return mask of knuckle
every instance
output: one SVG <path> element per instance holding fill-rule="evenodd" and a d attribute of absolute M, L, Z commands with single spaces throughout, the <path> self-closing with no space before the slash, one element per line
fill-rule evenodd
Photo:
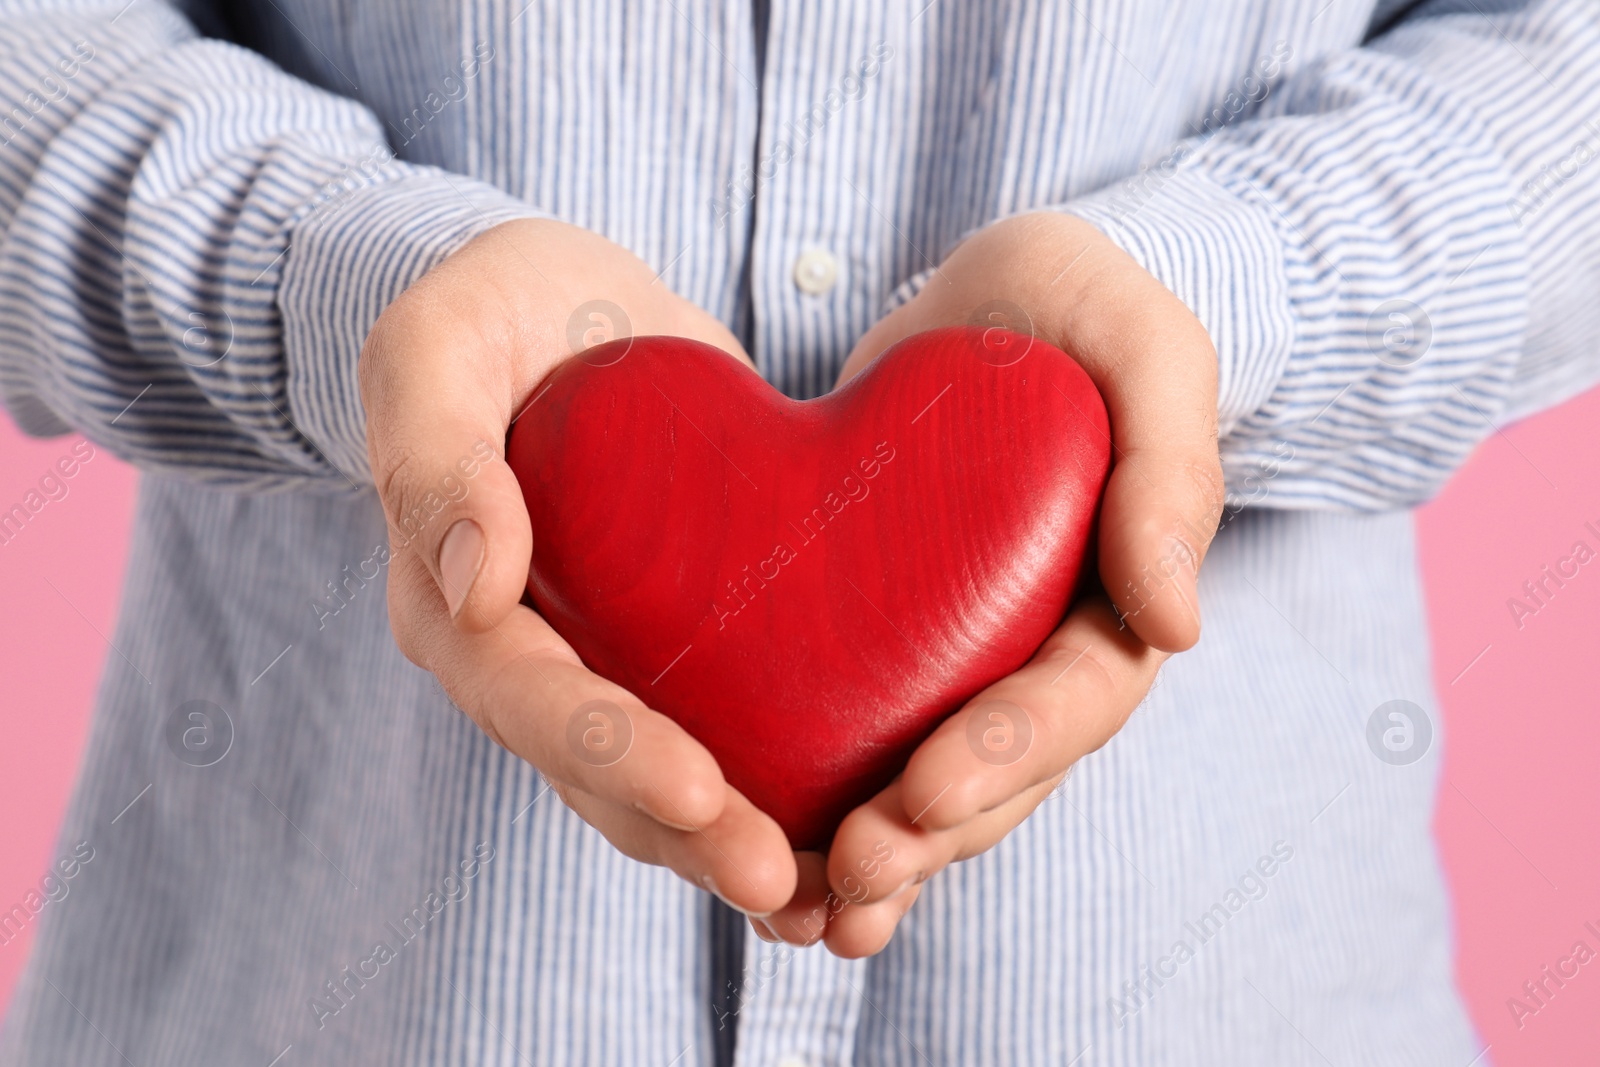
<path fill-rule="evenodd" d="M 447 622 L 441 625 L 429 615 L 442 615 L 442 605 L 422 605 L 415 601 L 402 605 L 408 594 L 391 596 L 390 618 L 397 645 L 409 661 L 429 673 L 454 708 L 466 717 L 497 746 L 515 752 L 500 727 L 501 710 L 495 696 L 496 686 L 508 684 L 502 681 L 507 665 L 486 669 L 461 643 Z"/>
<path fill-rule="evenodd" d="M 1104 653 L 1091 644 L 1062 643 L 1047 652 L 1044 662 L 1045 669 L 1055 678 L 1062 681 L 1070 680 L 1078 687 L 1086 687 L 1096 697 L 1109 697 L 1117 692 L 1121 674 L 1112 668 Z M 1082 702 L 1071 698 L 1063 687 L 1052 684 L 1044 688 L 1051 697 L 1052 711 L 1065 712 Z"/>
<path fill-rule="evenodd" d="M 594 797 L 570 783 L 541 772 L 544 783 L 550 787 L 550 792 L 578 817 L 605 835 L 606 840 L 611 840 L 611 835 L 597 820 L 598 811 L 594 804 Z"/>
<path fill-rule="evenodd" d="M 409 662 L 426 670 L 428 667 L 423 644 L 411 619 L 410 613 L 401 603 L 402 598 L 391 582 L 388 610 L 391 631 L 397 647 Z"/>
<path fill-rule="evenodd" d="M 1187 326 L 1185 338 L 1186 346 L 1192 348 L 1196 353 L 1196 358 L 1204 360 L 1207 365 L 1215 366 L 1217 355 L 1215 344 L 1204 324 L 1190 312 L 1185 304 L 1184 309 L 1186 314 L 1183 318 Z"/>
<path fill-rule="evenodd" d="M 469 676 L 450 668 L 448 662 L 451 658 L 448 654 L 441 656 L 436 653 L 426 657 L 430 662 L 431 666 L 415 661 L 432 675 L 435 684 L 454 710 L 467 718 L 497 746 L 510 750 L 492 718 L 485 713 L 479 701 L 475 700 L 468 687 L 463 685 L 461 679 Z"/>
<path fill-rule="evenodd" d="M 508 744 L 500 727 L 501 718 L 508 713 L 501 695 L 508 692 L 521 693 L 523 689 L 516 676 L 520 657 L 510 656 L 487 668 L 481 664 L 465 663 L 462 670 L 449 672 L 458 679 L 459 704 L 487 736 L 501 747 L 513 752 L 543 772 L 548 770 L 550 761 L 538 753 L 518 751 Z"/>
<path fill-rule="evenodd" d="M 357 361 L 357 382 L 363 400 L 370 408 L 386 383 L 390 373 L 391 361 L 387 358 L 391 348 L 389 334 L 392 311 L 387 311 L 380 315 L 364 340 Z"/>
<path fill-rule="evenodd" d="M 552 792 L 565 804 L 570 807 L 574 806 L 572 801 L 575 791 L 574 787 L 563 781 L 553 778 L 547 778 L 546 783 Z"/>
<path fill-rule="evenodd" d="M 518 755 L 508 742 L 498 726 L 495 715 L 470 694 L 455 695 L 458 687 L 445 686 L 446 690 L 452 697 L 452 703 L 478 727 L 496 746 Z"/>
<path fill-rule="evenodd" d="M 429 625 L 429 611 L 439 612 L 440 606 L 429 602 L 429 596 L 438 599 L 437 590 L 420 580 L 416 566 L 411 560 L 392 561 L 386 589 L 387 610 L 391 631 L 398 649 L 413 664 L 434 674 L 438 642 L 437 627 Z"/>
<path fill-rule="evenodd" d="M 1191 459 L 1183 463 L 1182 474 L 1206 509 L 1208 515 L 1220 514 L 1225 494 L 1225 483 L 1219 459 L 1214 455 L 1209 455 L 1204 459 Z"/>
<path fill-rule="evenodd" d="M 1120 673 L 1113 668 L 1103 652 L 1097 650 L 1092 646 L 1088 646 L 1084 651 L 1077 666 L 1085 669 L 1087 674 L 1093 679 L 1093 685 L 1099 694 L 1109 697 L 1118 691 L 1121 679 Z"/>
<path fill-rule="evenodd" d="M 373 458 L 377 475 L 376 489 L 391 519 L 397 522 L 404 516 L 408 504 L 406 488 L 410 471 L 416 460 L 416 451 L 408 445 L 393 444 L 383 446 Z"/>

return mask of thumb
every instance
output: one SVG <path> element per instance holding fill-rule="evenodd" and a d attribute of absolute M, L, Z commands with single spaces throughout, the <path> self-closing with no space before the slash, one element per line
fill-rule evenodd
<path fill-rule="evenodd" d="M 857 342 L 842 367 L 834 387 L 838 388 L 864 370 L 876 356 L 900 341 L 917 333 L 948 323 L 941 316 L 928 314 L 921 302 L 915 300 L 897 308 L 876 322 Z"/>
<path fill-rule="evenodd" d="M 374 481 L 388 522 L 392 555 L 413 551 L 431 573 L 446 608 L 462 630 L 479 632 L 497 625 L 521 599 L 531 554 L 531 532 L 519 484 L 504 457 L 504 435 L 511 418 L 507 389 L 492 389 L 460 351 L 464 331 L 408 329 L 403 340 L 380 326 L 368 339 L 361 358 L 361 387 L 367 414 L 368 447 Z"/>

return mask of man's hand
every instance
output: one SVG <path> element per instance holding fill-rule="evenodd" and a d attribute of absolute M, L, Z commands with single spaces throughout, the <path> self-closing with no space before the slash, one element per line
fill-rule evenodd
<path fill-rule="evenodd" d="M 1192 647 L 1200 635 L 1196 576 L 1224 505 L 1217 446 L 1216 355 L 1204 328 L 1175 296 L 1091 225 L 1072 216 L 1041 212 L 998 222 L 961 243 L 918 296 L 880 321 L 858 344 L 842 372 L 847 379 L 890 345 L 917 332 L 960 323 L 1002 327 L 1044 338 L 1072 355 L 1090 375 L 1108 405 L 1114 462 L 1099 521 L 1098 568 L 1105 591 L 1076 602 L 1062 625 L 1025 667 L 977 695 L 918 748 L 900 778 L 844 820 L 827 855 L 798 854 L 799 889 L 785 908 L 754 924 L 759 935 L 805 945 L 822 938 L 833 952 L 851 958 L 881 951 L 926 879 L 945 866 L 991 849 L 1061 783 L 1076 760 L 1106 744 L 1146 694 L 1167 654 Z M 982 756 L 972 737 L 985 739 Z"/>
<path fill-rule="evenodd" d="M 531 553 L 531 530 L 518 482 L 504 460 L 504 439 L 512 420 L 537 399 L 534 389 L 556 365 L 588 345 L 572 336 L 607 329 L 603 310 L 589 321 L 587 307 L 603 301 L 627 314 L 633 335 L 672 334 L 701 340 L 744 358 L 740 344 L 721 324 L 665 287 L 642 260 L 596 234 L 558 222 L 523 220 L 497 225 L 446 259 L 386 308 L 366 340 L 359 367 L 373 476 L 390 526 L 389 612 L 397 643 L 409 659 L 436 675 L 450 696 L 492 739 L 537 767 L 562 800 L 628 856 L 667 867 L 748 913 L 769 913 L 790 899 L 797 880 L 793 856 L 778 825 L 727 784 L 711 754 L 673 722 L 621 688 L 587 671 L 574 652 L 537 614 L 521 604 Z"/>

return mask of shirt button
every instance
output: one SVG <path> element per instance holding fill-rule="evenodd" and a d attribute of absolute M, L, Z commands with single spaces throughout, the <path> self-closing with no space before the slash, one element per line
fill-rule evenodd
<path fill-rule="evenodd" d="M 838 266 L 834 257 L 826 251 L 813 249 L 802 253 L 795 262 L 793 272 L 794 281 L 798 288 L 809 295 L 822 295 L 831 290 L 837 282 Z"/>

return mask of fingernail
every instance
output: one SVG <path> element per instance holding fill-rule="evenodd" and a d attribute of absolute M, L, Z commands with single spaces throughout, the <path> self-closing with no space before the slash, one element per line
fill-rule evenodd
<path fill-rule="evenodd" d="M 781 940 L 769 924 L 762 919 L 752 917 L 750 921 L 758 937 L 768 943 L 777 943 Z"/>
<path fill-rule="evenodd" d="M 702 886 L 729 907 L 750 919 L 764 919 L 770 916 L 771 912 L 756 913 L 740 907 L 727 898 L 720 890 L 711 874 L 705 874 L 700 879 Z"/>
<path fill-rule="evenodd" d="M 438 565 L 449 612 L 452 617 L 458 614 L 478 574 L 484 555 L 484 538 L 480 527 L 472 519 L 461 519 L 454 523 L 446 533 L 439 552 Z"/>

